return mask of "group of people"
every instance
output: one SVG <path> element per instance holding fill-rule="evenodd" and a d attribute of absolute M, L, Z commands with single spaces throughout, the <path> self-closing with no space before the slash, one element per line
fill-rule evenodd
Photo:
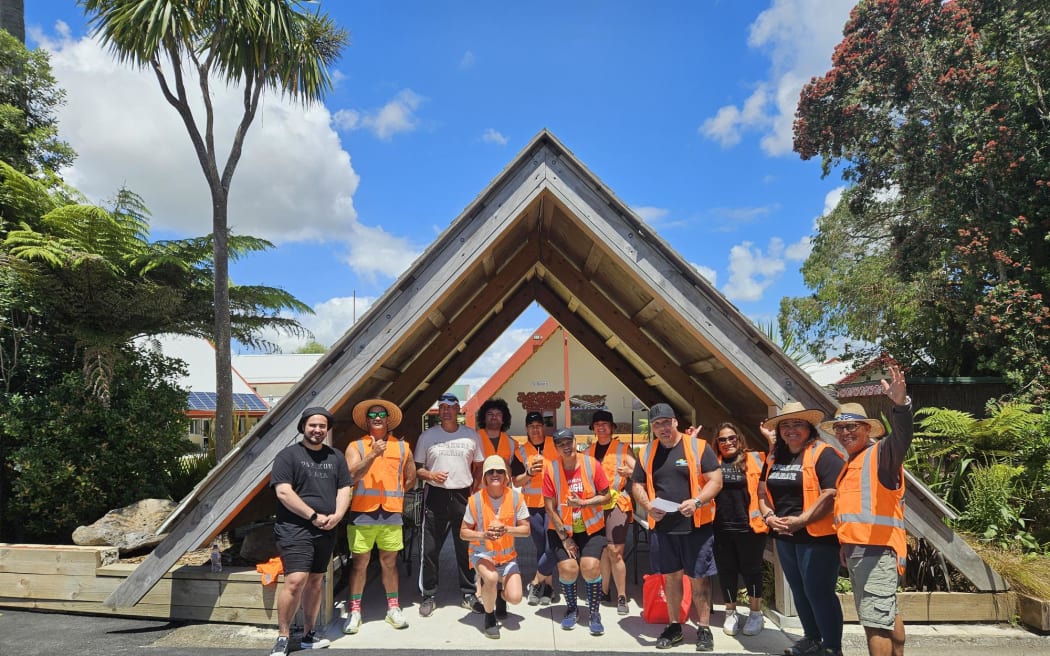
<path fill-rule="evenodd" d="M 278 454 L 270 480 L 279 501 L 275 531 L 286 580 L 278 599 L 278 638 L 271 656 L 287 653 L 290 621 L 301 604 L 304 614 L 303 648 L 323 648 L 330 643 L 314 627 L 321 600 L 321 581 L 333 551 L 336 528 L 346 515 L 351 565 L 347 635 L 360 631 L 362 593 L 373 547 L 378 550 L 387 603 L 386 622 L 397 629 L 408 626 L 398 599 L 397 553 L 403 548 L 402 514 L 406 492 L 423 481 L 419 617 L 433 615 L 439 581 L 439 555 L 451 531 L 463 608 L 483 614 L 483 635 L 497 639 L 509 604 L 549 605 L 565 599 L 561 627 L 569 631 L 581 623 L 580 592 L 586 604 L 586 626 L 593 636 L 604 634 L 601 605 L 615 606 L 618 615 L 630 614 L 623 552 L 629 524 L 636 515 L 648 521 L 651 566 L 663 579 L 669 622 L 656 641 L 657 649 L 669 649 L 685 640 L 678 612 L 687 589 L 697 614 L 696 651 L 714 650 L 710 621 L 713 578 L 717 575 L 725 605 L 724 633 L 754 635 L 762 631 L 762 560 L 767 536 L 772 536 L 804 630 L 804 637 L 786 651 L 787 656 L 841 655 L 842 613 L 834 588 L 840 562 L 848 568 L 871 655 L 901 656 L 905 633 L 894 595 L 906 554 L 903 524 L 903 458 L 912 437 L 911 410 L 902 372 L 893 365 L 883 391 L 894 402 L 889 439 L 881 421 L 868 418 L 858 404 L 845 404 L 826 422 L 823 412 L 789 403 L 759 428 L 771 444 L 769 455 L 747 449 L 740 431 L 732 422 L 716 426 L 713 447 L 693 431 L 680 430 L 674 410 L 666 402 L 653 405 L 648 416 L 652 439 L 638 454 L 614 436 L 612 413 L 600 409 L 592 415 L 593 442 L 581 451 L 573 430 L 562 428 L 547 437 L 540 412 L 526 414 L 526 440 L 520 444 L 506 433 L 512 419 L 506 402 L 491 398 L 477 412 L 478 431 L 459 424 L 460 403 L 453 393 L 438 399 L 438 424 L 421 433 L 414 450 L 392 434 L 403 418 L 398 405 L 382 399 L 363 400 L 353 408 L 354 423 L 366 433 L 340 454 L 324 443 L 334 417 L 324 408 L 306 408 L 297 426 L 304 439 Z M 518 539 L 532 539 L 538 559 L 530 582 L 524 586 L 514 544 Z M 750 604 L 746 615 L 736 605 L 742 578 Z M 818 438 L 818 430 L 836 438 L 847 458 Z"/>

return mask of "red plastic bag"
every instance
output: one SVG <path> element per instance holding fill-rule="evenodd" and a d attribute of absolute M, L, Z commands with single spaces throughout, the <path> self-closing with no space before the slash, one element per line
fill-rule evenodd
<path fill-rule="evenodd" d="M 658 573 L 644 576 L 643 591 L 643 606 L 641 616 L 647 622 L 653 624 L 669 624 L 669 616 L 664 589 L 664 576 Z M 691 604 L 691 586 L 689 578 L 683 575 L 683 594 L 678 622 L 685 623 L 688 617 Z"/>

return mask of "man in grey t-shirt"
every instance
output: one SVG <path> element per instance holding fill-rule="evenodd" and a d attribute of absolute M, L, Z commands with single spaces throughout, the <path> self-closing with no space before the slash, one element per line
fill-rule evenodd
<path fill-rule="evenodd" d="M 421 617 L 429 617 L 436 606 L 435 596 L 438 586 L 438 565 L 440 552 L 450 531 L 452 531 L 459 574 L 459 586 L 463 596 L 462 606 L 470 611 L 481 607 L 475 594 L 474 572 L 469 566 L 468 543 L 460 538 L 459 532 L 467 502 L 479 477 L 480 466 L 484 459 L 483 448 L 479 436 L 473 429 L 459 424 L 460 401 L 454 394 L 446 393 L 440 397 L 438 405 L 440 424 L 429 428 L 420 435 L 414 454 L 417 468 L 417 477 L 425 483 L 424 491 L 423 542 L 421 553 L 420 590 L 423 597 L 419 611 Z"/>

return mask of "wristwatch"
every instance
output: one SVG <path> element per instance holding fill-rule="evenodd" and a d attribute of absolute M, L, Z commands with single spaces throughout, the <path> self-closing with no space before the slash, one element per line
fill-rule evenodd
<path fill-rule="evenodd" d="M 312 523 L 317 519 L 318 515 L 318 514 L 315 510 L 310 517 L 308 521 Z"/>
<path fill-rule="evenodd" d="M 700 509 L 704 504 L 699 497 L 694 500 L 694 505 L 695 509 Z"/>

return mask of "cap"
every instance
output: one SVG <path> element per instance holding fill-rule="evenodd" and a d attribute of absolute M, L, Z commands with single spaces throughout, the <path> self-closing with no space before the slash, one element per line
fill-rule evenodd
<path fill-rule="evenodd" d="M 539 412 L 533 411 L 526 414 L 525 421 L 526 425 L 536 422 L 543 423 L 543 415 Z"/>
<path fill-rule="evenodd" d="M 507 469 L 506 461 L 501 456 L 493 454 L 489 456 L 483 461 L 482 472 L 486 473 L 492 470 L 500 470 L 506 473 Z"/>
<path fill-rule="evenodd" d="M 649 412 L 649 418 L 650 422 L 658 419 L 671 418 L 675 418 L 676 416 L 670 405 L 666 403 L 659 403 L 650 407 Z"/>
<path fill-rule="evenodd" d="M 457 396 L 451 393 L 444 393 L 439 397 L 438 404 L 441 405 L 459 405 L 459 400 Z"/>
<path fill-rule="evenodd" d="M 309 418 L 316 415 L 320 415 L 326 417 L 328 430 L 332 428 L 334 421 L 334 416 L 324 407 L 315 406 L 313 407 L 309 407 L 304 410 L 297 424 L 297 432 L 302 433 L 306 423 Z"/>
<path fill-rule="evenodd" d="M 571 429 L 563 428 L 558 430 L 553 433 L 552 438 L 555 442 L 564 440 L 568 439 L 575 440 L 575 434 Z"/>
<path fill-rule="evenodd" d="M 594 424 L 601 421 L 605 421 L 610 423 L 615 424 L 612 413 L 606 409 L 601 409 L 594 412 L 592 415 L 589 428 L 593 430 Z"/>

